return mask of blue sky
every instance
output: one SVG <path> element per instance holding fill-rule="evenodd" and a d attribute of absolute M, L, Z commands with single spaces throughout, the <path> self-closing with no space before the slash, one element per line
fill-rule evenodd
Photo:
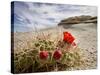
<path fill-rule="evenodd" d="M 97 16 L 97 7 L 93 6 L 76 5 L 60 4 L 56 4 L 44 3 L 24 2 L 14 2 L 14 32 L 18 31 L 19 32 L 34 31 L 36 27 L 37 30 L 46 28 L 51 27 L 57 26 L 58 23 L 63 19 L 68 17 L 82 15 L 86 15 Z"/>

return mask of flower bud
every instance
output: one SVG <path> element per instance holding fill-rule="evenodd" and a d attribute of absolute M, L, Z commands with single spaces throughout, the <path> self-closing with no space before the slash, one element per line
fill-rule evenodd
<path fill-rule="evenodd" d="M 55 60 L 59 60 L 61 58 L 62 54 L 62 52 L 60 50 L 56 50 L 53 55 L 53 57 Z"/>
<path fill-rule="evenodd" d="M 48 52 L 46 51 L 41 51 L 39 55 L 40 59 L 47 59 L 48 57 Z"/>

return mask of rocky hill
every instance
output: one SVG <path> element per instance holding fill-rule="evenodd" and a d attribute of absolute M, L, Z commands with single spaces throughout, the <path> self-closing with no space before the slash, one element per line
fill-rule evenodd
<path fill-rule="evenodd" d="M 60 23 L 58 23 L 58 27 L 60 25 L 72 24 L 85 23 L 97 23 L 97 16 L 91 17 L 93 16 L 88 16 L 82 15 L 80 16 L 70 17 L 60 21 Z"/>

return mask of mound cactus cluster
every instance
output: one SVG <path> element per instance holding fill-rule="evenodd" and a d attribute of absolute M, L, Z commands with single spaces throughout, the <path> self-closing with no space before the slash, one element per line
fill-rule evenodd
<path fill-rule="evenodd" d="M 79 53 L 80 49 L 78 48 L 77 47 L 75 41 L 74 43 L 75 38 L 76 37 L 72 36 L 72 34 L 68 32 L 63 32 L 63 37 L 62 41 L 61 39 L 55 42 L 57 42 L 55 45 L 54 41 L 53 41 L 46 39 L 38 39 L 33 41 L 33 47 L 35 48 L 27 50 L 26 54 L 24 51 L 23 55 L 22 53 L 20 57 L 15 55 L 15 59 L 16 65 L 14 66 L 19 68 L 16 69 L 16 72 L 20 72 L 22 70 L 23 72 L 27 70 L 28 70 L 30 69 L 25 67 L 29 65 L 30 67 L 31 65 L 32 71 L 39 70 L 39 69 L 45 67 L 43 66 L 48 65 L 48 67 L 51 65 L 53 69 L 53 66 L 58 63 L 62 65 L 66 65 L 68 68 L 68 66 L 71 67 L 76 65 L 77 63 L 79 66 L 79 63 L 78 63 L 80 59 L 80 51 Z M 22 67 L 20 69 L 19 65 L 20 66 Z M 20 64 L 17 63 L 20 62 Z M 28 59 L 28 63 L 27 61 Z M 26 70 L 23 70 L 24 69 Z"/>
<path fill-rule="evenodd" d="M 63 32 L 63 41 L 68 44 L 71 45 L 73 43 L 75 44 L 73 45 L 77 45 L 74 43 L 76 42 L 72 42 L 76 39 L 70 34 L 72 33 L 67 32 Z M 56 50 L 52 50 L 53 52 L 52 51 L 53 59 L 58 60 L 62 57 L 62 50 L 58 49 L 59 50 L 54 49 Z M 47 59 L 49 55 L 48 50 L 44 50 L 40 52 L 39 55 L 40 59 Z M 46 43 L 46 42 L 45 41 L 45 43 Z M 70 46 L 69 45 L 69 47 L 70 47 Z"/>

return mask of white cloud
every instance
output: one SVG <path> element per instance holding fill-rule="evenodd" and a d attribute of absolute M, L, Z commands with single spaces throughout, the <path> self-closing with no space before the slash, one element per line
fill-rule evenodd
<path fill-rule="evenodd" d="M 26 27 L 34 28 L 33 24 L 34 25 L 36 22 L 37 24 L 37 28 L 39 29 L 49 27 L 54 25 L 54 26 L 58 24 L 56 23 L 63 19 L 71 16 L 84 15 L 89 15 L 96 16 L 97 14 L 97 7 L 92 6 L 88 6 L 74 5 L 59 5 L 51 4 L 50 6 L 50 4 L 34 3 L 28 2 L 30 3 L 26 2 L 22 4 L 20 3 L 15 3 L 15 14 L 17 14 L 19 16 L 18 19 L 23 22 L 26 22 L 24 23 Z M 55 20 L 51 20 L 47 18 L 51 18 Z"/>

